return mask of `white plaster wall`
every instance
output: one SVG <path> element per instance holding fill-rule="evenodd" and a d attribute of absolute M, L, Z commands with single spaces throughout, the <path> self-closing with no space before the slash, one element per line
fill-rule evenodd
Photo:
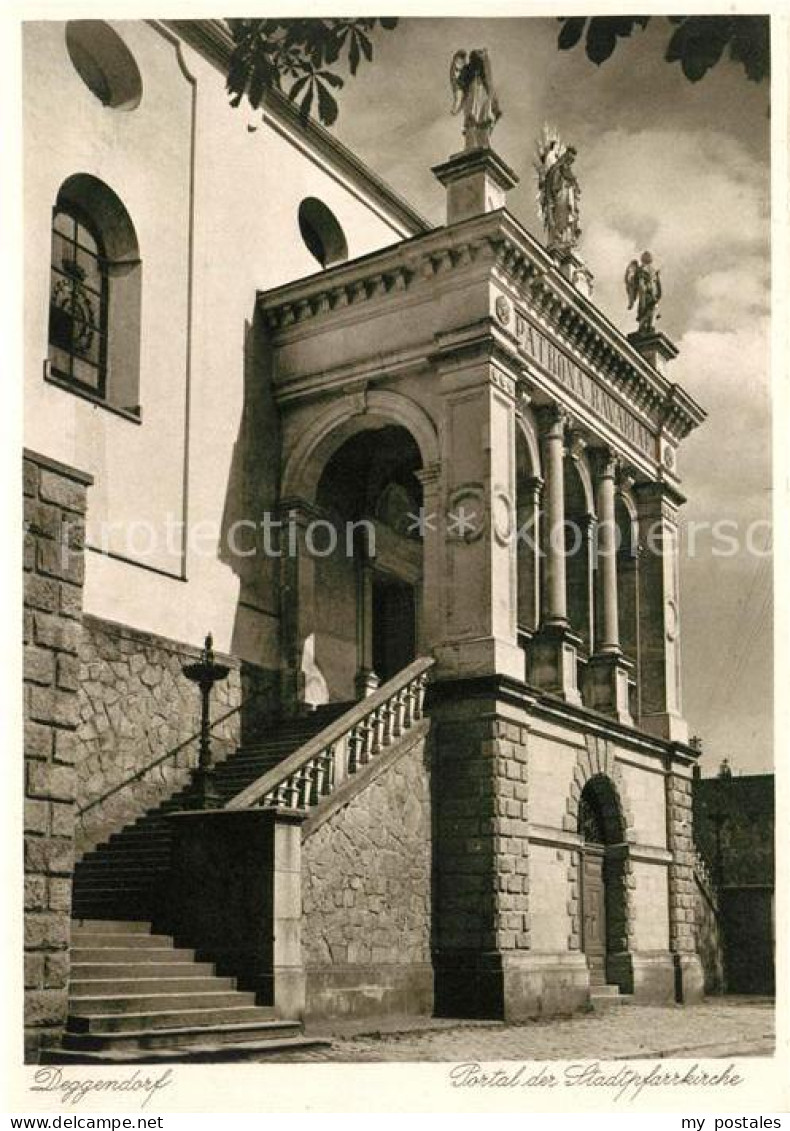
<path fill-rule="evenodd" d="M 669 946 L 668 872 L 666 865 L 641 862 L 634 862 L 632 866 L 635 881 L 634 902 L 635 915 L 634 924 L 634 949 L 638 951 L 667 950 Z"/>
<path fill-rule="evenodd" d="M 89 517 L 122 526 L 139 518 L 161 530 L 169 514 L 180 519 L 186 496 L 189 525 L 198 536 L 186 559 L 186 583 L 93 553 L 87 554 L 86 612 L 195 644 L 210 627 L 217 647 L 269 666 L 277 664 L 275 567 L 232 563 L 218 549 L 216 531 L 224 520 L 240 516 L 239 485 L 251 447 L 260 463 L 261 498 L 252 501 L 259 509 L 273 495 L 279 460 L 276 416 L 270 402 L 249 404 L 260 395 L 248 356 L 256 292 L 319 270 L 298 234 L 297 207 L 306 194 L 321 198 L 340 220 L 353 258 L 397 241 L 403 234 L 398 221 L 382 216 L 382 205 L 331 174 L 324 161 L 310 156 L 260 122 L 250 132 L 251 114 L 229 108 L 222 75 L 199 54 L 183 46 L 182 61 L 196 83 L 193 153 L 192 85 L 182 71 L 174 44 L 145 22 L 112 22 L 136 58 L 145 87 L 140 107 L 128 113 L 103 107 L 81 82 L 67 55 L 63 22 L 30 22 L 25 28 L 25 122 L 26 282 L 25 343 L 26 446 L 90 472 L 96 481 L 89 494 Z M 88 172 L 104 180 L 123 200 L 137 229 L 143 263 L 141 394 L 143 424 L 139 426 L 44 382 L 42 374 L 47 345 L 51 210 L 60 184 L 74 172 Z M 178 544 L 170 551 L 161 545 L 145 562 L 176 576 L 182 564 Z M 190 221 L 193 235 L 192 342 L 187 334 Z M 191 396 L 187 421 L 185 375 L 191 346 Z M 190 162 L 194 160 L 194 201 L 190 207 Z"/>
<path fill-rule="evenodd" d="M 637 843 L 657 847 L 665 848 L 667 843 L 665 785 L 663 774 L 646 770 L 620 761 L 620 767 L 634 822 L 634 837 Z"/>
<path fill-rule="evenodd" d="M 570 920 L 567 910 L 569 896 L 568 869 L 571 854 L 567 851 L 535 844 L 530 844 L 530 947 L 533 952 L 567 952 L 570 932 Z"/>
<path fill-rule="evenodd" d="M 567 814 L 567 803 L 579 749 L 534 732 L 529 737 L 530 766 L 529 770 L 530 808 L 530 821 L 561 830 L 563 817 Z"/>

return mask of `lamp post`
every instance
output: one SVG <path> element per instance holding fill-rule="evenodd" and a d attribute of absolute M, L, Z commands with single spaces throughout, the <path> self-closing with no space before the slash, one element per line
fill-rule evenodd
<path fill-rule="evenodd" d="M 193 802 L 196 808 L 207 809 L 215 807 L 219 804 L 220 798 L 214 780 L 210 739 L 210 698 L 212 689 L 215 683 L 226 678 L 230 670 L 227 666 L 216 663 L 214 659 L 212 634 L 206 636 L 203 652 L 199 661 L 184 666 L 182 670 L 187 679 L 197 684 L 201 695 L 201 722 L 198 766 L 193 774 Z"/>

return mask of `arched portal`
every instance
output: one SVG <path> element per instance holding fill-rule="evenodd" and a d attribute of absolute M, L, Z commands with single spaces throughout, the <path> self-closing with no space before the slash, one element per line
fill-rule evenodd
<path fill-rule="evenodd" d="M 628 853 L 625 824 L 613 784 L 607 776 L 599 773 L 588 780 L 581 794 L 578 811 L 578 832 L 582 840 L 580 855 L 581 945 L 589 966 L 591 986 L 620 982 L 623 968 L 623 957 L 627 947 L 627 874 Z"/>
<path fill-rule="evenodd" d="M 317 477 L 314 497 L 304 501 L 298 582 L 287 588 L 301 606 L 286 623 L 297 624 L 291 663 L 304 653 L 304 640 L 308 640 L 312 682 L 325 689 L 325 699 L 341 702 L 363 697 L 415 660 L 420 646 L 422 601 L 422 542 L 419 521 L 423 490 L 417 474 L 423 465 L 419 446 L 408 430 L 401 425 L 359 418 L 360 427 L 348 434 L 331 451 Z"/>

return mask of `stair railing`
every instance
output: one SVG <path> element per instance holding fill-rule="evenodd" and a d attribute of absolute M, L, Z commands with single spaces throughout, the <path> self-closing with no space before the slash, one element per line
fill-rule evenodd
<path fill-rule="evenodd" d="M 425 657 L 414 661 L 373 693 L 353 706 L 303 746 L 228 801 L 225 808 L 234 810 L 269 806 L 290 809 L 308 809 L 330 794 L 343 782 L 372 761 L 423 717 L 424 699 L 429 670 L 434 664 L 433 658 Z"/>

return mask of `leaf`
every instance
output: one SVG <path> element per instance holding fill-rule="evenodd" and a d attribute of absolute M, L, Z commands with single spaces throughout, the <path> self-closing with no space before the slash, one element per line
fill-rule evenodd
<path fill-rule="evenodd" d="M 318 113 L 320 121 L 327 126 L 333 125 L 337 118 L 338 114 L 338 106 L 336 101 L 325 85 L 319 81 L 316 81 L 316 88 L 318 96 Z"/>
<path fill-rule="evenodd" d="M 587 17 L 572 17 L 570 18 L 562 18 L 563 26 L 558 37 L 558 48 L 561 50 L 567 50 L 575 46 L 580 40 L 587 22 Z"/>
<path fill-rule="evenodd" d="M 592 18 L 586 41 L 586 54 L 593 63 L 599 65 L 611 56 L 616 45 L 617 37 L 607 18 L 596 19 Z"/>
<path fill-rule="evenodd" d="M 756 17 L 733 17 L 734 30 L 730 46 L 730 56 L 734 61 L 742 64 L 748 79 L 755 82 L 760 82 L 770 74 L 770 25 L 767 17 L 758 16 Z"/>
<path fill-rule="evenodd" d="M 349 51 L 349 66 L 352 76 L 356 74 L 360 59 L 360 55 L 357 34 L 352 32 Z"/>
<path fill-rule="evenodd" d="M 696 82 L 703 78 L 707 71 L 720 60 L 723 52 L 732 35 L 732 20 L 727 17 L 689 17 L 679 25 L 670 40 L 665 56 L 668 62 L 679 61 L 685 76 L 692 82 Z"/>

